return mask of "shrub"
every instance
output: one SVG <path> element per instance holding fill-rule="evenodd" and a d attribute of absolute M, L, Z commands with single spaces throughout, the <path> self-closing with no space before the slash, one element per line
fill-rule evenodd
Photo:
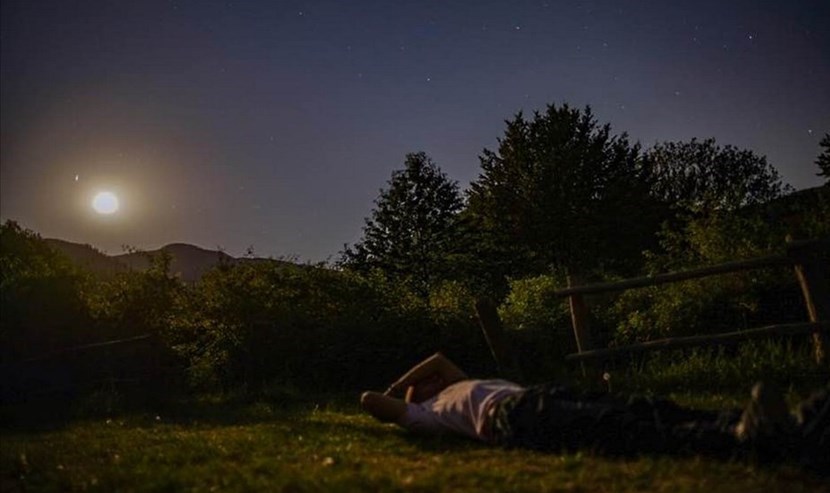
<path fill-rule="evenodd" d="M 498 311 L 504 325 L 516 342 L 521 368 L 526 380 L 533 381 L 550 380 L 563 371 L 564 356 L 576 350 L 567 299 L 555 299 L 552 292 L 565 286 L 564 275 L 560 273 L 510 281 L 510 292 Z"/>
<path fill-rule="evenodd" d="M 9 221 L 0 226 L 0 338 L 0 363 L 3 367 L 0 395 L 3 401 L 16 401 L 33 392 L 42 392 L 65 388 L 74 379 L 77 368 L 56 360 L 36 360 L 66 347 L 88 340 L 91 318 L 81 294 L 85 278 L 73 268 L 68 260 L 53 250 L 34 232 L 21 228 L 17 223 Z"/>
<path fill-rule="evenodd" d="M 8 221 L 0 227 L 0 309 L 2 313 L 0 320 L 0 362 L 7 363 L 43 354 L 83 340 L 90 318 L 81 295 L 85 279 L 64 256 L 52 250 L 36 233 L 22 228 L 14 221 Z"/>
<path fill-rule="evenodd" d="M 318 266 L 287 266 L 274 262 L 222 266 L 208 273 L 182 297 L 184 316 L 174 320 L 175 347 L 190 360 L 192 381 L 199 386 L 225 389 L 240 385 L 256 388 L 272 385 L 276 381 L 320 389 L 387 383 L 409 358 L 409 354 L 419 355 L 436 346 L 436 330 L 424 306 L 408 291 L 375 275 L 362 276 L 346 271 L 337 271 Z"/>
<path fill-rule="evenodd" d="M 796 307 L 794 302 L 800 294 L 791 269 L 774 268 L 740 272 L 628 291 L 620 296 L 613 311 L 618 320 L 615 342 L 620 343 L 646 340 L 664 337 L 721 332 L 743 329 L 765 324 L 798 320 L 804 317 L 803 307 Z M 664 230 L 662 234 L 663 251 L 659 253 L 647 252 L 647 269 L 651 274 L 676 270 L 683 270 L 708 265 L 783 252 L 785 245 L 785 230 L 781 224 L 767 222 L 761 209 L 742 213 L 714 214 L 690 220 L 681 231 Z"/>
<path fill-rule="evenodd" d="M 432 290 L 429 302 L 429 315 L 439 334 L 437 348 L 458 364 L 470 375 L 483 376 L 493 376 L 496 372 L 496 366 L 478 322 L 475 307 L 476 297 L 467 285 L 453 281 L 446 281 Z"/>
<path fill-rule="evenodd" d="M 667 395 L 672 393 L 730 392 L 744 397 L 753 383 L 759 380 L 778 383 L 781 387 L 793 389 L 805 395 L 811 391 L 826 385 L 830 372 L 826 366 L 816 363 L 812 356 L 808 341 L 805 337 L 782 341 L 771 340 L 747 341 L 735 347 L 697 348 L 682 350 L 655 352 L 635 358 L 639 364 L 631 366 L 620 375 L 615 377 L 615 381 L 628 390 Z"/>

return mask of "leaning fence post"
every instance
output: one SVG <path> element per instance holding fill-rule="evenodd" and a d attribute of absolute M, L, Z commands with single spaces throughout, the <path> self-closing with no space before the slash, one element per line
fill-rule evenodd
<path fill-rule="evenodd" d="M 804 299 L 810 322 L 830 321 L 830 286 L 828 286 L 828 272 L 826 263 L 827 249 L 828 241 L 824 240 L 802 242 L 794 241 L 788 235 L 787 240 L 787 254 L 793 261 L 796 276 L 799 282 Z M 825 351 L 824 336 L 820 328 L 816 328 L 812 334 L 815 361 L 821 363 L 826 359 Z"/>
<path fill-rule="evenodd" d="M 589 311 L 581 294 L 571 294 L 569 297 L 569 304 L 574 334 L 576 340 L 578 353 L 592 348 L 591 339 L 590 328 L 588 320 Z M 571 276 L 567 276 L 568 287 L 573 287 L 574 282 Z"/>
<path fill-rule="evenodd" d="M 496 363 L 500 374 L 505 378 L 519 383 L 523 382 L 523 376 L 519 366 L 516 351 L 506 335 L 495 305 L 488 297 L 476 300 L 475 307 L 480 326 Z"/>
<path fill-rule="evenodd" d="M 589 310 L 581 294 L 571 294 L 569 297 L 569 304 L 573 329 L 578 351 L 580 353 L 592 348 L 589 320 Z M 569 274 L 567 278 L 568 287 L 573 287 L 577 280 Z"/>

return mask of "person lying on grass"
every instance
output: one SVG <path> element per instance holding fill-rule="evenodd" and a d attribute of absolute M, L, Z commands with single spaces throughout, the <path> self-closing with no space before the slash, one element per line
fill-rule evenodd
<path fill-rule="evenodd" d="M 437 353 L 415 366 L 382 393 L 369 391 L 361 395 L 361 407 L 380 421 L 394 423 L 413 432 L 432 434 L 448 433 L 461 435 L 490 444 L 552 452 L 585 449 L 616 455 L 647 453 L 693 453 L 727 457 L 750 453 L 758 457 L 774 460 L 792 458 L 813 464 L 830 464 L 830 394 L 827 389 L 817 393 L 800 405 L 794 415 L 790 415 L 780 392 L 759 383 L 753 388 L 751 401 L 744 411 L 734 409 L 717 412 L 685 408 L 667 400 L 579 391 L 558 384 L 548 384 L 526 387 L 504 380 L 474 380 L 442 354 Z"/>

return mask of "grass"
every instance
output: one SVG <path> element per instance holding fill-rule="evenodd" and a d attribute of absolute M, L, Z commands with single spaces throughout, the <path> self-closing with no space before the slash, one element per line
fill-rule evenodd
<path fill-rule="evenodd" d="M 348 491 L 534 491 L 600 492 L 605 491 L 697 491 L 718 492 L 785 491 L 789 493 L 830 491 L 830 486 L 817 477 L 792 466 L 763 467 L 742 462 L 722 462 L 701 458 L 646 457 L 631 459 L 612 459 L 579 453 L 556 455 L 490 448 L 458 438 L 417 438 L 361 414 L 352 403 L 335 400 L 335 404 L 319 405 L 307 402 L 287 406 L 263 403 L 230 406 L 197 404 L 190 408 L 171 409 L 158 415 L 141 415 L 73 421 L 50 429 L 3 429 L 0 444 L 0 490 L 5 491 Z"/>

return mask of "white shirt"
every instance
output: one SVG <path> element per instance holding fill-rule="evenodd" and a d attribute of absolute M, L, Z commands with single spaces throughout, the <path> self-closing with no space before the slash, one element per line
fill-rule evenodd
<path fill-rule="evenodd" d="M 522 392 L 524 388 L 514 383 L 503 380 L 463 380 L 447 387 L 435 396 L 421 403 L 408 403 L 406 412 L 399 419 L 398 424 L 411 431 L 429 433 L 455 432 L 479 440 L 488 441 L 488 411 L 503 398 Z"/>

